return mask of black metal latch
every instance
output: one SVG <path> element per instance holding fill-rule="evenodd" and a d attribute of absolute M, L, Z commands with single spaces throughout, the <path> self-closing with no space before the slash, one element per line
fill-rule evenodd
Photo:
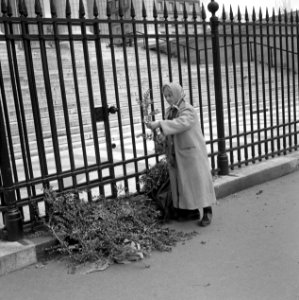
<path fill-rule="evenodd" d="M 94 111 L 95 121 L 98 122 L 103 122 L 105 120 L 105 116 L 107 116 L 109 114 L 116 114 L 114 113 L 118 112 L 118 108 L 114 106 L 110 106 L 106 111 L 103 107 L 94 107 Z"/>

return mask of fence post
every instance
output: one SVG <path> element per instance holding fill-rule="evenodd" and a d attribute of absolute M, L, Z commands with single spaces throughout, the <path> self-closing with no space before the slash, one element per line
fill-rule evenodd
<path fill-rule="evenodd" d="M 219 44 L 219 23 L 218 18 L 215 14 L 219 7 L 218 3 L 213 0 L 208 4 L 208 10 L 212 13 L 212 17 L 210 18 L 211 26 L 212 45 L 213 57 L 214 79 L 215 96 L 216 106 L 217 127 L 218 141 L 218 152 L 217 161 L 219 172 L 218 170 L 219 175 L 226 175 L 229 173 L 228 166 L 228 158 L 226 153 L 225 138 L 224 127 L 223 104 L 221 73 L 220 51 Z"/>
<path fill-rule="evenodd" d="M 15 193 L 13 189 L 13 180 L 8 149 L 8 145 L 6 137 L 5 124 L 4 124 L 2 107 L 0 101 L 0 171 L 1 175 L 2 183 L 4 190 L 3 196 L 4 198 L 4 202 L 7 207 L 7 209 L 4 214 L 4 221 L 7 232 L 7 239 L 10 241 L 16 241 L 22 238 L 23 236 L 22 218 L 19 210 L 16 204 Z"/>

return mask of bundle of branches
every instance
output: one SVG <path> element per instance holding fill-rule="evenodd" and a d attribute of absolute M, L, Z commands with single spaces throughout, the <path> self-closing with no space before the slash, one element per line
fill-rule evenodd
<path fill-rule="evenodd" d="M 159 211 L 151 203 L 153 202 L 145 196 L 125 196 L 114 199 L 104 199 L 100 198 L 92 202 L 87 202 L 81 199 L 78 192 L 68 192 L 58 195 L 50 189 L 46 191 L 46 196 L 45 200 L 49 208 L 49 217 L 47 226 L 55 237 L 59 242 L 56 250 L 68 254 L 72 261 L 78 263 L 97 261 L 113 263 L 113 262 L 122 263 L 128 261 L 136 261 L 141 259 L 150 254 L 152 250 L 169 251 L 177 242 L 187 240 L 196 233 L 179 232 L 164 226 L 158 221 Z"/>

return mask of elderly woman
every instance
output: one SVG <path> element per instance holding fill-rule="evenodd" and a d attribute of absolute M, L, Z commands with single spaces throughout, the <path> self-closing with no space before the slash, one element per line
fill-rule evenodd
<path fill-rule="evenodd" d="M 176 213 L 175 218 L 179 220 L 192 220 L 199 219 L 199 226 L 206 226 L 211 223 L 212 215 L 212 206 L 216 201 L 215 195 L 205 141 L 202 133 L 198 116 L 193 106 L 185 101 L 185 94 L 181 85 L 174 83 L 169 83 L 162 86 L 162 91 L 165 98 L 169 105 L 166 111 L 165 120 L 149 122 L 147 126 L 153 130 L 160 129 L 165 138 L 169 172 L 173 204 Z M 203 216 L 201 220 L 199 210 L 203 209 Z"/>

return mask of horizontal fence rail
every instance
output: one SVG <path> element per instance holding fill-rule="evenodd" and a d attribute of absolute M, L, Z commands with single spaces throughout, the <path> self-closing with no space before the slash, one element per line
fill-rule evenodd
<path fill-rule="evenodd" d="M 299 20 L 297 12 L 286 12 L 264 16 L 253 11 L 250 17 L 246 9 L 243 19 L 239 10 L 235 16 L 231 9 L 228 15 L 224 8 L 216 18 L 218 8 L 210 6 L 213 18 L 208 19 L 203 4 L 197 12 L 194 6 L 188 13 L 186 5 L 180 15 L 176 8 L 168 13 L 166 1 L 162 12 L 155 7 L 148 17 L 144 5 L 141 16 L 136 16 L 133 1 L 126 16 L 121 5 L 114 16 L 107 6 L 107 18 L 100 18 L 95 0 L 93 18 L 85 18 L 84 2 L 80 1 L 79 19 L 73 17 L 67 0 L 66 18 L 57 17 L 54 1 L 50 1 L 51 17 L 44 18 L 38 0 L 35 7 L 35 16 L 28 14 L 25 0 L 19 2 L 18 17 L 14 15 L 9 1 L 2 1 L 0 23 L 0 55 L 1 125 L 5 141 L 7 164 L 1 163 L 0 190 L 0 213 L 5 214 L 10 206 L 19 208 L 24 228 L 32 229 L 48 214 L 44 199 L 44 190 L 50 188 L 58 192 L 76 188 L 88 202 L 99 196 L 114 197 L 123 192 L 140 192 L 142 187 L 139 181 L 141 175 L 162 157 L 156 153 L 153 141 L 141 138 L 148 131 L 143 123 L 144 115 L 139 103 L 147 89 L 153 102 L 151 110 L 160 112 L 152 118 L 163 118 L 166 106 L 161 91 L 162 84 L 168 81 L 180 82 L 186 91 L 186 98 L 197 110 L 206 140 L 212 174 L 220 174 L 219 155 L 226 155 L 229 170 L 297 150 L 298 144 L 298 101 L 299 85 L 298 70 Z M 219 56 L 218 66 L 215 66 L 215 50 Z M 10 172 L 11 182 L 2 179 Z M 4 226 L 4 220 L 0 218 L 0 225 Z M 217 38 L 217 50 L 213 39 Z M 220 78 L 221 88 L 216 79 Z"/>

